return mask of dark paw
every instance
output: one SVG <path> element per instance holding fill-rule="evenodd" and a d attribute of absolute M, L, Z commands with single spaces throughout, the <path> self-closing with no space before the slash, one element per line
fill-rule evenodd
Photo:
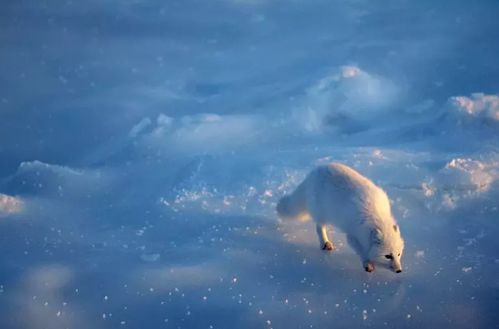
<path fill-rule="evenodd" d="M 334 250 L 334 248 L 333 244 L 329 241 L 328 241 L 326 242 L 325 242 L 322 248 L 324 250 L 330 251 Z"/>

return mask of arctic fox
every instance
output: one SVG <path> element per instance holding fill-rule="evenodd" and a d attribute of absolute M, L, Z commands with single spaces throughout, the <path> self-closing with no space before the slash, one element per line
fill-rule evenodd
<path fill-rule="evenodd" d="M 333 242 L 328 238 L 326 225 L 332 224 L 345 233 L 349 244 L 361 258 L 363 266 L 368 273 L 374 271 L 376 264 L 390 265 L 391 269 L 397 273 L 402 272 L 401 259 L 404 247 L 404 242 L 401 236 L 400 229 L 391 213 L 389 200 L 385 192 L 370 180 L 348 166 L 336 162 L 314 169 L 296 189 L 292 194 L 282 197 L 277 206 L 277 212 L 281 218 L 307 220 L 311 218 L 315 221 L 317 232 L 322 249 L 327 250 L 334 250 Z"/>

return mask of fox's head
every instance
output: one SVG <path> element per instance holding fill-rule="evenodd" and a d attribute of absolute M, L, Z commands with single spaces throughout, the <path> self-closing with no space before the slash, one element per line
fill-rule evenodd
<path fill-rule="evenodd" d="M 372 230 L 371 235 L 371 248 L 369 252 L 369 260 L 382 264 L 388 265 L 394 272 L 398 273 L 402 272 L 401 258 L 403 253 L 404 245 L 404 241 L 401 236 L 400 229 L 397 224 L 389 226 L 382 229 L 377 228 Z"/>

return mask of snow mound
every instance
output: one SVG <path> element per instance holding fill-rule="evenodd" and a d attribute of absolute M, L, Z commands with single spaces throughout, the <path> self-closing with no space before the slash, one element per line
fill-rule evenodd
<path fill-rule="evenodd" d="M 499 180 L 499 161 L 496 156 L 490 156 L 485 159 L 459 158 L 454 158 L 447 162 L 444 167 L 439 170 L 434 178 L 422 183 L 422 190 L 426 198 L 436 200 L 439 209 L 451 210 L 457 208 L 461 203 L 466 201 L 484 197 L 496 189 L 496 185 Z M 435 203 L 428 203 L 427 206 L 434 207 Z"/>
<path fill-rule="evenodd" d="M 208 113 L 193 115 L 174 118 L 161 113 L 153 124 L 149 118 L 143 119 L 131 129 L 129 136 L 136 139 L 138 143 L 143 149 L 150 150 L 157 154 L 162 152 L 167 153 L 195 154 L 216 153 L 234 150 L 242 146 L 255 141 L 259 134 L 262 123 L 256 116 L 246 115 L 221 115 Z"/>
<path fill-rule="evenodd" d="M 78 170 L 65 166 L 50 164 L 36 160 L 32 161 L 22 162 L 19 166 L 15 174 L 6 180 L 5 186 L 8 191 L 15 194 L 40 194 L 63 196 L 70 194 L 72 195 L 100 188 L 106 180 L 102 170 L 95 171 L 88 169 L 82 170 Z"/>
<path fill-rule="evenodd" d="M 499 122 L 499 95 L 486 95 L 483 93 L 475 93 L 470 96 L 472 97 L 461 96 L 457 96 L 449 98 L 449 103 L 452 111 L 456 115 L 463 121 L 474 120 L 491 121 L 497 123 Z"/>
<path fill-rule="evenodd" d="M 499 177 L 498 167 L 499 163 L 496 161 L 482 161 L 469 158 L 455 158 L 448 162 L 442 170 L 442 179 L 445 185 L 454 185 L 457 189 L 468 190 L 480 193 L 489 190 L 491 186 Z"/>
<path fill-rule="evenodd" d="M 17 175 L 20 175 L 28 173 L 34 173 L 38 176 L 41 176 L 43 174 L 49 174 L 58 176 L 73 175 L 81 175 L 81 172 L 72 169 L 68 167 L 64 166 L 49 164 L 42 162 L 38 160 L 28 161 L 22 162 L 19 166 L 17 171 Z"/>
<path fill-rule="evenodd" d="M 21 211 L 23 206 L 23 202 L 18 198 L 4 194 L 0 194 L 0 216 L 3 215 L 7 215 L 17 213 Z"/>
<path fill-rule="evenodd" d="M 348 132 L 364 129 L 368 121 L 383 113 L 387 112 L 394 104 L 398 91 L 395 85 L 389 80 L 369 73 L 356 66 L 341 66 L 336 72 L 321 79 L 307 90 L 302 106 L 294 114 L 296 120 L 303 125 L 306 130 L 310 132 L 321 131 L 326 128 L 332 128 Z"/>

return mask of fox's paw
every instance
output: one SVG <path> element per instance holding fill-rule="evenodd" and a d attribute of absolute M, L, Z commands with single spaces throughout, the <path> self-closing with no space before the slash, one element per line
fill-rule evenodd
<path fill-rule="evenodd" d="M 322 249 L 328 251 L 333 251 L 335 248 L 331 241 L 326 241 L 323 246 Z"/>
<path fill-rule="evenodd" d="M 365 262 L 365 267 L 364 267 L 367 272 L 373 272 L 375 269 L 374 265 L 372 263 L 368 262 L 366 264 Z"/>

